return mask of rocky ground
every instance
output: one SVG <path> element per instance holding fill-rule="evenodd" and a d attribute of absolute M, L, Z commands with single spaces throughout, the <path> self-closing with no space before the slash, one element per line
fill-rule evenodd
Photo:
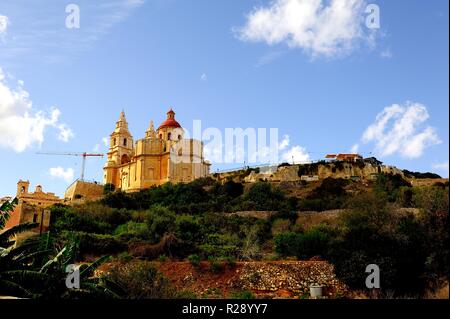
<path fill-rule="evenodd" d="M 200 298 L 223 298 L 230 297 L 233 293 L 241 291 L 251 291 L 257 298 L 309 298 L 309 285 L 318 284 L 323 286 L 324 298 L 338 298 L 344 296 L 347 291 L 346 287 L 336 279 L 332 265 L 324 261 L 284 261 L 262 262 L 254 261 L 250 262 L 239 262 L 232 266 L 227 266 L 222 270 L 215 272 L 210 269 L 210 265 L 204 261 L 198 268 L 187 262 L 165 262 L 157 263 L 157 268 L 169 278 L 173 285 L 179 289 L 185 289 L 194 293 Z"/>

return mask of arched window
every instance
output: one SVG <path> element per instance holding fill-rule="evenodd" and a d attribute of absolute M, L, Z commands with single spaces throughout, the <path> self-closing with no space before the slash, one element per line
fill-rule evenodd
<path fill-rule="evenodd" d="M 130 158 L 127 154 L 123 154 L 125 155 L 122 155 L 121 160 L 121 164 L 125 164 L 130 162 Z"/>
<path fill-rule="evenodd" d="M 162 139 L 162 134 L 159 134 L 159 138 Z"/>
<path fill-rule="evenodd" d="M 124 138 L 123 143 L 124 146 L 127 146 L 127 140 L 128 139 Z"/>
<path fill-rule="evenodd" d="M 117 145 L 116 144 L 116 138 L 114 138 L 113 141 L 113 146 Z"/>
<path fill-rule="evenodd" d="M 178 135 L 178 140 L 181 140 L 182 139 L 181 135 Z"/>

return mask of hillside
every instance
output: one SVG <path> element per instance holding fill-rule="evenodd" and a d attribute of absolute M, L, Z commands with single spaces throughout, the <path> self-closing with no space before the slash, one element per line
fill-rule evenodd
<path fill-rule="evenodd" d="M 115 295 L 133 298 L 218 298 L 222 297 L 307 298 L 310 283 L 323 285 L 326 298 L 351 298 L 356 295 L 369 297 L 374 294 L 365 287 L 366 265 L 377 264 L 382 272 L 381 282 L 383 289 L 375 295 L 393 293 L 394 297 L 417 296 L 430 296 L 448 283 L 448 200 L 449 185 L 447 180 L 438 179 L 421 184 L 413 183 L 401 174 L 377 174 L 376 179 L 334 178 L 329 177 L 316 181 L 268 181 L 244 182 L 251 172 L 247 171 L 197 180 L 186 184 L 167 184 L 133 193 L 125 193 L 106 186 L 103 198 L 97 201 L 76 204 L 69 206 L 59 204 L 51 207 L 50 243 L 56 247 L 70 246 L 77 252 L 75 260 L 80 264 L 90 263 L 103 256 L 112 256 L 96 273 L 92 280 L 114 282 Z"/>

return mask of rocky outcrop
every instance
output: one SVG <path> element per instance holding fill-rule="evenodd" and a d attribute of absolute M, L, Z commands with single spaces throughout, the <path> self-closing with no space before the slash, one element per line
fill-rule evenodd
<path fill-rule="evenodd" d="M 338 178 L 362 180 L 374 180 L 378 174 L 383 173 L 404 175 L 402 171 L 396 167 L 384 165 L 380 165 L 364 162 L 318 162 L 320 163 L 302 164 L 298 165 L 282 166 L 274 170 L 264 171 L 252 171 L 244 178 L 244 182 L 253 183 L 261 180 L 273 182 L 291 182 L 303 180 L 308 181 L 322 180 L 329 177 L 334 178 Z"/>

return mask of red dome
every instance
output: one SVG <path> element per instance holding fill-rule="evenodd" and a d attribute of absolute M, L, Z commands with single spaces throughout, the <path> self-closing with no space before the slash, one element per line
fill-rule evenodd
<path fill-rule="evenodd" d="M 181 125 L 174 119 L 168 119 L 162 123 L 159 127 L 159 128 L 170 127 L 181 128 Z"/>
<path fill-rule="evenodd" d="M 181 128 L 181 126 L 175 119 L 175 113 L 171 108 L 167 113 L 167 119 L 160 125 L 158 129 L 164 128 L 167 127 L 177 128 Z"/>

